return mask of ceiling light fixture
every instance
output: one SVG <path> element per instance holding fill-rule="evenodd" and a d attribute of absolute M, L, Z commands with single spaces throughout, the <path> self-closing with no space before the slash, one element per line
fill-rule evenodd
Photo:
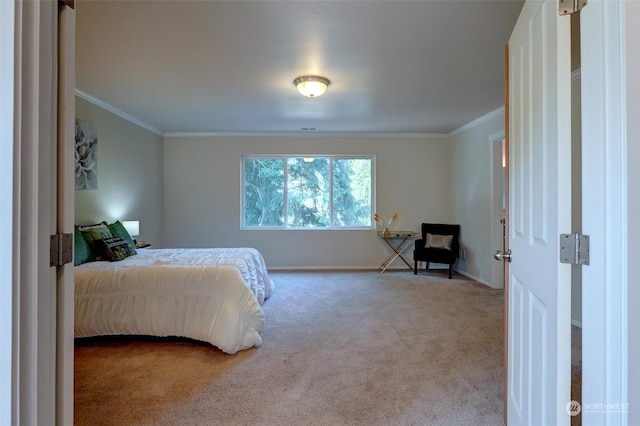
<path fill-rule="evenodd" d="M 330 83 L 328 79 L 324 77 L 312 75 L 308 75 L 306 76 L 301 76 L 294 79 L 293 83 L 297 88 L 300 93 L 304 96 L 309 97 L 317 97 L 323 95 Z"/>

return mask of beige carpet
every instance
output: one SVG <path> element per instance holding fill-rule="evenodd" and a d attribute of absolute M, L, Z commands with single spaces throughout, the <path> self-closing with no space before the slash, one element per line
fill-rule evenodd
<path fill-rule="evenodd" d="M 503 390 L 503 294 L 458 275 L 446 280 L 446 271 L 434 271 L 416 276 L 409 271 L 381 273 L 373 272 L 288 272 L 270 273 L 276 284 L 275 292 L 264 304 L 267 328 L 263 333 L 264 345 L 233 355 L 227 355 L 208 345 L 182 339 L 121 338 L 77 340 L 75 354 L 75 419 L 77 425 L 494 425 L 502 425 Z"/>

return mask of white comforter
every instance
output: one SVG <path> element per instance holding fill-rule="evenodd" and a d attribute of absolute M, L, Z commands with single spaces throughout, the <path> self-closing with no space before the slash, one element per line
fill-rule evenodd
<path fill-rule="evenodd" d="M 273 283 L 268 275 L 263 257 L 255 248 L 215 248 L 211 249 L 142 249 L 135 255 L 118 262 L 90 262 L 75 267 L 75 337 L 82 337 L 119 334 L 187 337 L 212 343 L 226 353 L 233 354 L 240 350 L 260 345 L 262 341 L 260 334 L 266 323 L 261 305 L 273 290 Z"/>

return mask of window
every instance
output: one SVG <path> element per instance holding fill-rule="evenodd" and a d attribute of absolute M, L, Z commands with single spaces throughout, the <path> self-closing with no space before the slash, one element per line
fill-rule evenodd
<path fill-rule="evenodd" d="M 316 156 L 312 157 L 290 156 L 243 156 L 242 161 L 243 191 L 242 202 L 243 228 L 322 229 L 372 229 L 373 191 L 375 156 Z"/>

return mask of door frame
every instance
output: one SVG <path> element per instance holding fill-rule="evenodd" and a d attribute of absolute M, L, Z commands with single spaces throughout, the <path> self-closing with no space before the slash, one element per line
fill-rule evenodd
<path fill-rule="evenodd" d="M 640 51 L 637 47 L 637 42 L 640 38 L 640 28 L 637 24 L 640 20 L 640 2 L 627 2 L 625 11 L 626 43 L 626 93 L 627 141 L 637 141 L 627 145 L 627 169 L 626 182 L 640 182 L 640 168 L 636 165 L 640 164 L 640 146 L 637 142 L 640 138 L 640 121 L 636 118 L 640 117 L 640 82 L 637 78 L 640 73 Z M 633 281 L 636 285 L 629 285 L 626 296 L 628 309 L 628 316 L 626 320 L 628 325 L 627 343 L 629 364 L 627 369 L 629 409 L 628 424 L 640 424 L 640 338 L 640 310 L 636 308 L 640 303 L 640 286 L 637 285 L 640 274 L 640 264 L 636 259 L 640 259 L 640 245 L 628 244 L 628 259 L 635 259 L 627 264 L 627 277 L 636 277 Z M 627 218 L 640 218 L 640 188 L 636 185 L 627 185 L 628 189 L 625 195 L 627 202 Z M 640 240 L 640 220 L 628 220 L 626 229 L 629 242 Z"/>
<path fill-rule="evenodd" d="M 73 413 L 73 395 L 58 395 L 56 391 L 58 377 L 56 368 L 59 361 L 56 342 L 57 270 L 49 264 L 50 235 L 56 233 L 57 130 L 57 56 L 58 2 L 45 1 L 41 2 L 1 2 L 14 4 L 10 18 L 14 36 L 10 49 L 14 62 L 8 83 L 12 93 L 11 160 L 13 169 L 10 195 L 1 190 L 2 198 L 10 196 L 11 213 L 11 306 L 9 314 L 11 318 L 11 396 L 4 402 L 10 406 L 10 411 L 5 413 L 6 404 L 0 408 L 0 416 L 12 425 L 30 424 L 72 424 L 72 419 L 66 418 L 61 423 L 56 411 L 57 406 L 65 405 L 65 413 Z M 72 370 L 67 380 L 72 383 Z M 73 328 L 72 323 L 64 326 Z"/>
<path fill-rule="evenodd" d="M 57 74 L 57 161 L 53 168 L 57 167 L 57 203 L 56 227 L 58 234 L 74 234 L 75 200 L 75 87 L 76 83 L 75 72 L 75 41 L 76 13 L 74 8 L 66 3 L 58 3 Z M 75 265 L 71 262 L 57 268 L 56 347 L 56 381 L 55 394 L 56 424 L 61 425 L 73 424 L 74 360 L 74 284 L 73 277 Z"/>
<path fill-rule="evenodd" d="M 12 141 L 12 143 L 0 143 L 0 206 L 0 235 L 11 236 L 10 243 L 0 245 L 0 284 L 0 319 L 0 347 L 13 349 L 9 351 L 5 350 L 0 351 L 0 424 L 6 425 L 11 424 L 11 417 L 13 402 L 12 370 L 16 354 L 12 344 L 13 318 L 13 294 L 15 290 L 15 284 L 13 280 L 13 247 L 16 237 L 13 231 L 13 176 L 14 142 L 14 97 L 15 3 L 11 1 L 0 1 L 0 73 L 3 77 L 0 81 L 0 141 Z"/>
<path fill-rule="evenodd" d="M 627 76 L 631 80 L 638 72 L 638 65 L 627 68 L 625 48 L 634 46 L 632 35 L 625 30 L 632 18 L 625 15 L 626 9 L 633 1 L 614 1 L 592 0 L 581 12 L 581 32 L 582 176 L 582 232 L 590 236 L 591 264 L 583 268 L 583 311 L 590 314 L 583 316 L 582 363 L 582 418 L 585 425 L 598 424 L 603 425 L 626 424 L 629 418 L 639 419 L 637 404 L 629 404 L 628 379 L 629 364 L 628 339 L 629 312 L 626 306 L 633 306 L 633 300 L 629 299 L 629 255 L 627 190 L 638 195 L 638 188 L 626 187 L 640 158 L 636 149 L 634 158 L 627 155 L 632 145 L 627 133 L 627 117 L 631 118 L 635 108 L 627 109 Z M 635 15 L 638 20 L 638 8 L 634 7 Z M 639 110 L 636 103 L 635 114 Z"/>
<path fill-rule="evenodd" d="M 505 249 L 502 235 L 504 231 L 504 227 L 496 218 L 504 216 L 504 210 L 501 208 L 502 204 L 502 180 L 507 178 L 499 175 L 502 173 L 503 151 L 503 143 L 506 143 L 505 130 L 491 134 L 488 138 L 490 145 L 491 183 L 490 187 L 491 207 L 491 233 L 492 249 L 495 253 L 496 249 L 502 251 Z M 499 289 L 503 289 L 505 280 L 504 273 L 504 263 L 495 261 L 493 264 L 491 284 L 493 288 Z"/>

